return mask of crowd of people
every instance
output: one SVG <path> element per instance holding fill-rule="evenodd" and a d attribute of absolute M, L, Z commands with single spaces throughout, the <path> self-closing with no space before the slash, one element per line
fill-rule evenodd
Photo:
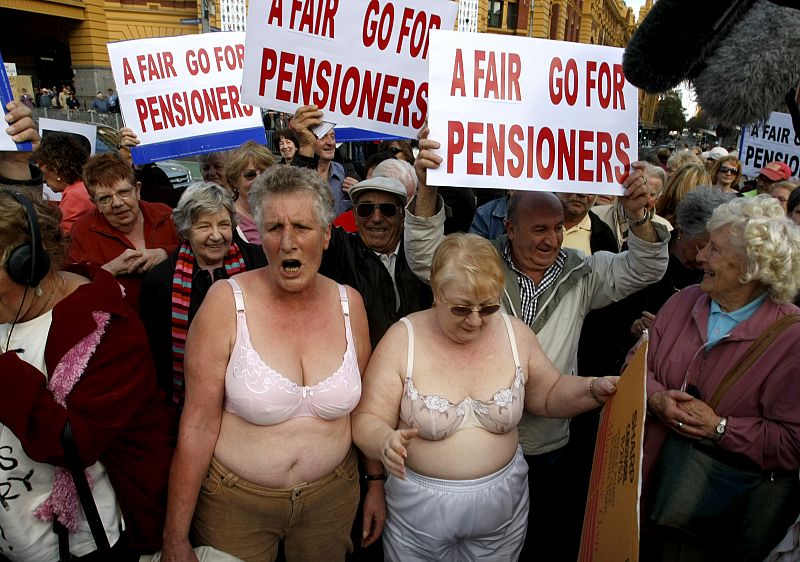
<path fill-rule="evenodd" d="M 289 129 L 276 132 L 274 148 L 251 143 L 200 157 L 203 179 L 173 198 L 163 197 L 154 176 L 132 166 L 128 149 L 139 142 L 130 129 L 120 132 L 120 153 L 94 155 L 67 135 L 38 136 L 28 104 L 10 102 L 7 117 L 12 138 L 33 141 L 34 153 L 0 153 L 0 378 L 7 389 L 7 407 L 0 410 L 3 494 L 0 498 L 0 560 L 132 560 L 159 551 L 167 562 L 203 560 L 207 546 L 245 561 L 576 560 L 600 409 L 614 394 L 626 362 L 648 332 L 646 424 L 642 481 L 640 561 L 759 561 L 800 550 L 792 530 L 800 512 L 800 359 L 793 352 L 800 320 L 800 193 L 785 162 L 771 162 L 747 182 L 739 158 L 723 149 L 644 152 L 623 180 L 621 197 L 534 191 L 498 192 L 494 198 L 467 188 L 429 186 L 426 174 L 440 165 L 439 142 L 424 127 L 416 140 L 386 140 L 360 170 L 337 156 L 335 130 L 316 138 L 324 114 L 314 106 L 298 107 Z M 63 196 L 57 204 L 42 199 L 42 182 Z M 724 493 L 713 487 L 714 478 L 727 478 Z"/>

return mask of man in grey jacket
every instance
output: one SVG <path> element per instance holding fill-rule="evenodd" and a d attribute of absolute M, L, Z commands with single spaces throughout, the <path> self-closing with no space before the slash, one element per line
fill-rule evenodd
<path fill-rule="evenodd" d="M 544 351 L 557 368 L 564 374 L 577 374 L 577 351 L 583 320 L 589 311 L 621 299 L 662 278 L 668 263 L 667 243 L 669 238 L 666 228 L 652 223 L 646 209 L 648 188 L 639 164 L 635 164 L 624 184 L 625 192 L 623 207 L 630 226 L 629 250 L 618 254 L 599 252 L 590 256 L 562 247 L 564 218 L 561 203 L 555 195 L 545 192 L 518 192 L 509 202 L 506 234 L 493 241 L 505 264 L 506 278 L 502 304 L 505 311 L 522 319 L 534 330 Z M 569 438 L 569 419 L 550 419 L 524 415 L 519 427 L 519 437 L 529 468 L 531 503 L 526 547 L 521 558 L 552 561 L 577 559 L 577 545 L 565 544 L 559 539 L 574 536 L 579 521 L 565 521 L 560 509 L 572 487 L 559 479 L 563 449 Z M 420 178 L 418 194 L 408 205 L 404 235 L 407 260 L 413 272 L 427 282 L 433 252 L 443 238 L 444 213 L 435 187 L 426 186 L 426 169 L 438 167 L 442 159 L 432 151 L 441 145 L 427 138 L 427 129 L 420 133 L 420 152 L 414 164 Z"/>

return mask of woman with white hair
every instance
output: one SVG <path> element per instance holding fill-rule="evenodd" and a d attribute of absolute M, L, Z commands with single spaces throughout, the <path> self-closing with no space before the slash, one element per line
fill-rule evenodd
<path fill-rule="evenodd" d="M 197 182 L 187 188 L 173 212 L 173 220 L 183 243 L 170 257 L 151 269 L 145 277 L 140 298 L 140 315 L 147 330 L 160 385 L 172 396 L 172 401 L 182 407 L 184 394 L 183 375 L 184 344 L 189 326 L 213 283 L 220 279 L 226 279 L 238 273 L 267 265 L 264 253 L 260 247 L 246 242 L 236 233 L 237 216 L 233 199 L 229 191 L 216 183 Z"/>
<path fill-rule="evenodd" d="M 701 285 L 685 288 L 664 305 L 652 326 L 647 361 L 647 421 L 644 447 L 642 560 L 762 560 L 797 516 L 800 503 L 798 476 L 800 465 L 800 362 L 795 346 L 800 337 L 799 308 L 791 304 L 800 284 L 800 230 L 788 220 L 778 202 L 766 195 L 751 199 L 737 198 L 717 208 L 706 225 L 711 237 L 695 258 L 704 271 Z"/>

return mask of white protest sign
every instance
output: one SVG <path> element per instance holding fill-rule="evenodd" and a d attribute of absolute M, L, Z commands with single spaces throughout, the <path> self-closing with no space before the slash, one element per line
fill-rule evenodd
<path fill-rule="evenodd" d="M 125 123 L 139 138 L 142 144 L 131 151 L 136 164 L 184 155 L 233 148 L 250 139 L 265 145 L 266 138 L 259 108 L 243 104 L 240 91 L 244 53 L 245 34 L 241 32 L 224 32 L 128 41 L 107 44 Z"/>
<path fill-rule="evenodd" d="M 742 166 L 742 173 L 749 177 L 756 177 L 761 169 L 767 164 L 774 161 L 781 161 L 787 163 L 792 171 L 792 176 L 797 178 L 800 171 L 800 144 L 796 141 L 791 116 L 784 113 L 773 112 L 766 123 L 758 126 L 742 128 L 739 156 Z"/>
<path fill-rule="evenodd" d="M 251 2 L 248 12 L 243 98 L 246 102 L 270 109 L 292 113 L 300 106 L 314 104 L 323 111 L 325 120 L 339 125 L 406 137 L 414 137 L 427 116 L 429 36 L 432 29 L 453 29 L 458 4 L 445 0 L 406 0 L 402 1 L 352 0 L 262 0 Z"/>
<path fill-rule="evenodd" d="M 487 34 L 434 31 L 431 35 L 429 115 L 430 138 L 443 144 L 438 154 L 445 160 L 439 168 L 428 172 L 428 182 L 432 185 L 454 185 L 470 187 L 593 193 L 618 195 L 624 192 L 620 186 L 637 154 L 638 116 L 637 89 L 625 80 L 622 69 L 622 49 L 573 43 Z"/>
<path fill-rule="evenodd" d="M 96 125 L 60 120 L 55 119 L 39 118 L 39 129 L 40 135 L 43 139 L 47 131 L 70 133 L 81 136 L 87 139 L 90 149 L 90 155 L 94 155 L 96 151 L 97 127 Z"/>

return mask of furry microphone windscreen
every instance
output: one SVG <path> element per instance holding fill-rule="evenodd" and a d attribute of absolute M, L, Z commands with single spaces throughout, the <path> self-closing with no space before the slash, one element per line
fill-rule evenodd
<path fill-rule="evenodd" d="M 800 49 L 797 45 L 797 34 L 800 27 L 800 11 L 763 0 L 758 0 L 743 18 L 737 22 L 715 51 L 706 61 L 706 66 L 694 82 L 698 103 L 710 119 L 729 126 L 758 123 L 767 120 L 772 111 L 778 109 L 787 92 L 800 84 Z"/>
<path fill-rule="evenodd" d="M 623 68 L 626 79 L 634 85 L 650 93 L 659 93 L 673 88 L 688 78 L 693 78 L 699 71 L 705 59 L 736 20 L 749 9 L 755 0 L 658 0 L 641 23 L 626 47 L 623 57 Z"/>

